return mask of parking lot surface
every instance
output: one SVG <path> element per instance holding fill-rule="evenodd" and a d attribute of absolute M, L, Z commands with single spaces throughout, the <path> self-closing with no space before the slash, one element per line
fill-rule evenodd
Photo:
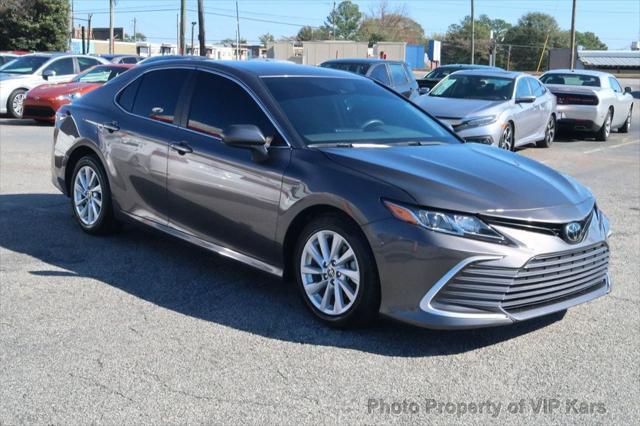
<path fill-rule="evenodd" d="M 640 308 L 640 235 L 640 103 L 636 102 L 631 134 L 613 134 L 607 143 L 561 135 L 550 150 L 528 147 L 518 152 L 576 177 L 594 192 L 601 208 L 609 215 L 613 227 L 611 269 L 614 285 L 612 294 L 558 315 L 501 328 L 454 332 L 425 330 L 381 319 L 371 328 L 342 332 L 321 326 L 304 307 L 292 286 L 232 261 L 133 226 L 111 237 L 93 237 L 82 233 L 73 220 L 69 201 L 50 184 L 50 154 L 53 129 L 26 121 L 0 119 L 0 424 L 32 423 L 101 424 L 169 423 L 313 423 L 523 423 L 527 422 L 636 424 L 640 419 Z"/>

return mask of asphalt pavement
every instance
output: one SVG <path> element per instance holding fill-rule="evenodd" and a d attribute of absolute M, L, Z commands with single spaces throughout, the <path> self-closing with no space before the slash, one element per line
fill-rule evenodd
<path fill-rule="evenodd" d="M 430 331 L 381 319 L 372 328 L 342 332 L 321 326 L 305 309 L 293 286 L 222 257 L 139 228 L 127 227 L 115 236 L 95 237 L 82 233 L 72 219 L 69 201 L 50 184 L 50 159 L 52 128 L 27 121 L 0 119 L 0 424 L 28 424 L 288 423 L 377 423 L 484 424 L 489 423 L 636 424 L 640 423 L 640 284 L 640 121 L 637 101 L 631 134 L 613 134 L 607 143 L 562 136 L 550 149 L 526 148 L 518 152 L 576 177 L 594 192 L 601 208 L 609 215 L 613 227 L 611 269 L 614 285 L 612 294 L 557 315 L 506 327 L 469 331 Z"/>

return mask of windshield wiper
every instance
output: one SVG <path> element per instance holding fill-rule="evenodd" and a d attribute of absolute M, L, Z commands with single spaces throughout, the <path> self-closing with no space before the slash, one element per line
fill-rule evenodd
<path fill-rule="evenodd" d="M 425 146 L 440 145 L 444 144 L 444 142 L 438 141 L 422 141 L 416 140 L 414 141 L 410 141 L 394 143 L 393 145 L 414 146 Z"/>
<path fill-rule="evenodd" d="M 333 143 L 319 143 L 309 144 L 308 147 L 311 148 L 328 148 L 332 147 L 345 148 L 350 148 L 354 147 L 352 143 L 342 142 L 337 142 Z"/>

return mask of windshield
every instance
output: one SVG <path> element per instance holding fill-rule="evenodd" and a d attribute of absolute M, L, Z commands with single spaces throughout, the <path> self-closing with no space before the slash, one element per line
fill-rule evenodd
<path fill-rule="evenodd" d="M 87 71 L 79 75 L 71 81 L 73 82 L 94 83 L 105 83 L 126 71 L 129 69 L 124 67 L 110 66 L 99 66 L 90 69 Z"/>
<path fill-rule="evenodd" d="M 474 75 L 460 75 L 452 74 L 435 86 L 428 96 L 450 98 L 488 100 L 506 100 L 511 99 L 513 91 L 514 80 L 509 78 L 493 77 Z"/>
<path fill-rule="evenodd" d="M 362 75 L 366 75 L 367 72 L 371 64 L 363 63 L 347 63 L 341 62 L 339 63 L 327 63 L 321 64 L 322 67 L 351 72 L 357 74 Z"/>
<path fill-rule="evenodd" d="M 401 97 L 392 93 L 370 80 L 360 79 L 319 77 L 264 77 L 263 81 L 290 121 L 307 145 L 344 143 L 349 144 L 372 144 L 383 145 L 406 142 L 421 143 L 460 143 L 457 139 L 444 128 L 420 109 Z"/>
<path fill-rule="evenodd" d="M 567 85 L 580 86 L 599 87 L 601 86 L 599 77 L 587 75 L 577 74 L 565 74 L 553 73 L 544 75 L 539 79 L 545 84 L 550 84 Z"/>
<path fill-rule="evenodd" d="M 0 72 L 6 73 L 21 74 L 32 74 L 46 62 L 51 58 L 44 56 L 23 56 L 12 61 L 0 67 Z"/>

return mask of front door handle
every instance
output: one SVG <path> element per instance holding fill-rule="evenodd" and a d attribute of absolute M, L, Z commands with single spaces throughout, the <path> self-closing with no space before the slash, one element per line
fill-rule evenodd
<path fill-rule="evenodd" d="M 175 151 L 180 155 L 184 155 L 188 153 L 192 153 L 193 149 L 185 142 L 178 142 L 176 143 L 172 143 L 170 144 L 170 148 Z"/>

